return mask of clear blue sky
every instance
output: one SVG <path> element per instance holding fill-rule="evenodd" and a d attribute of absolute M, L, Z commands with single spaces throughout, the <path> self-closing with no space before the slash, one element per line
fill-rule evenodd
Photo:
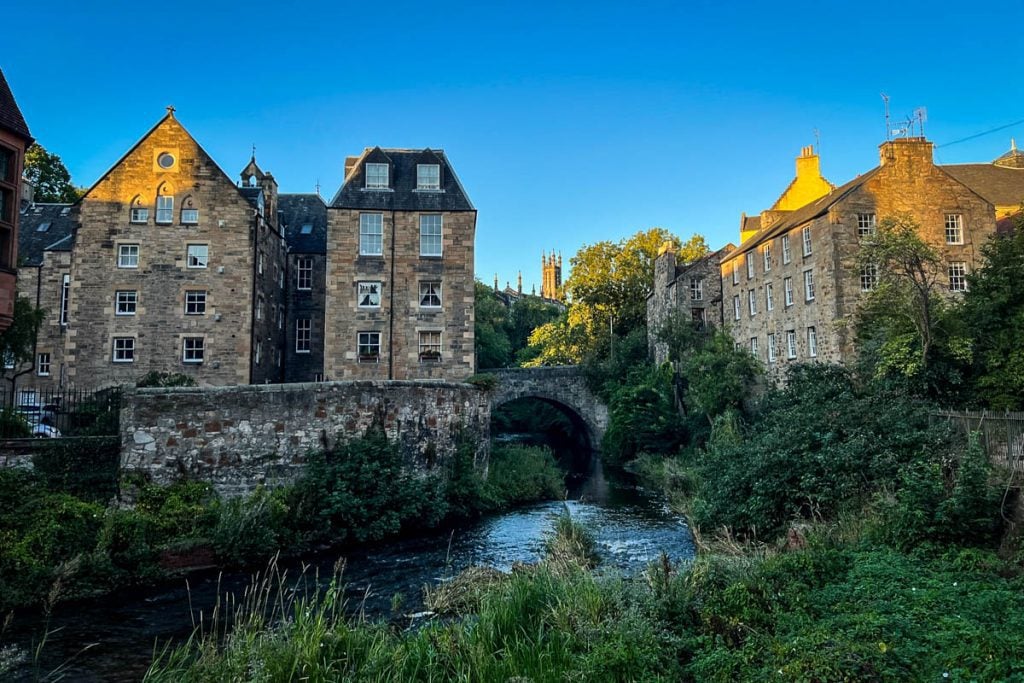
<path fill-rule="evenodd" d="M 341 183 L 344 157 L 367 146 L 442 147 L 447 151 L 479 212 L 476 267 L 479 279 L 511 281 L 522 267 L 527 288 L 540 281 L 539 252 L 555 247 L 569 258 L 582 244 L 623 237 L 650 226 L 663 226 L 684 237 L 699 231 L 716 247 L 737 239 L 738 214 L 766 209 L 792 178 L 794 155 L 819 132 L 824 175 L 839 184 L 875 165 L 884 127 L 881 91 L 890 94 L 895 118 L 928 107 L 927 136 L 939 145 L 1024 118 L 1023 3 L 859 3 L 846 10 L 833 3 L 631 2 L 627 3 L 237 2 L 203 2 L 146 3 L 18 2 L 6 10 L 0 61 L 35 137 L 64 160 L 78 184 L 91 184 L 173 104 L 179 118 L 232 177 L 245 165 L 253 142 L 261 165 L 274 173 L 284 192 L 311 192 L 318 179 L 329 198 Z M 1024 124 L 936 151 L 940 163 L 992 160 L 1008 148 L 1011 134 L 1024 144 Z"/>

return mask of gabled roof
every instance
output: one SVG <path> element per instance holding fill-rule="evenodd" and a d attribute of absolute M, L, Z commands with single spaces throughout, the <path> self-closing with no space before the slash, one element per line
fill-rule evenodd
<path fill-rule="evenodd" d="M 1015 168 L 990 164 L 957 164 L 938 166 L 943 170 L 986 200 L 997 206 L 1018 205 L 1024 200 L 1024 168 Z"/>
<path fill-rule="evenodd" d="M 31 144 L 33 140 L 21 111 L 17 104 L 3 73 L 0 68 L 0 127 L 25 139 L 27 144 Z"/>
<path fill-rule="evenodd" d="M 326 254 L 327 232 L 327 205 L 318 194 L 281 194 L 278 198 L 279 214 L 290 253 Z M 310 232 L 303 234 L 303 226 L 310 226 Z"/>
<path fill-rule="evenodd" d="M 334 208 L 416 211 L 470 211 L 475 210 L 445 154 L 442 150 L 384 149 L 377 147 L 365 149 L 352 171 L 329 205 Z M 416 189 L 417 179 L 417 167 L 418 163 L 436 163 L 440 165 L 440 181 L 441 191 L 421 191 Z M 389 163 L 389 190 L 377 190 L 365 188 L 365 163 Z"/>
<path fill-rule="evenodd" d="M 748 216 L 744 215 L 741 218 L 741 232 L 748 232 L 752 231 L 755 232 L 760 230 L 761 220 L 761 215 Z"/>
<path fill-rule="evenodd" d="M 46 251 L 70 251 L 73 243 L 72 237 L 75 221 L 71 211 L 71 204 L 44 204 L 38 203 L 30 206 L 19 218 L 18 250 L 19 262 L 26 266 L 41 266 Z"/>
<path fill-rule="evenodd" d="M 704 256 L 689 262 L 681 264 L 677 264 L 675 277 L 669 283 L 670 285 L 687 275 L 694 270 L 709 262 L 711 262 L 717 265 L 726 255 L 736 248 L 731 242 L 723 247 Z"/>

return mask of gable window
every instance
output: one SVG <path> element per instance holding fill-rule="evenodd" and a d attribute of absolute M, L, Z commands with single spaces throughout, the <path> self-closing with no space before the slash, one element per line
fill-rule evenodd
<path fill-rule="evenodd" d="M 771 333 L 767 335 L 767 358 L 769 363 L 774 363 L 776 359 L 775 344 L 775 333 Z"/>
<path fill-rule="evenodd" d="M 861 267 L 860 276 L 860 287 L 862 292 L 866 292 L 874 290 L 878 283 L 878 278 L 877 265 L 873 264 L 866 264 Z"/>
<path fill-rule="evenodd" d="M 428 281 L 419 283 L 420 303 L 420 307 L 425 308 L 441 308 L 441 283 L 437 281 Z"/>
<path fill-rule="evenodd" d="M 70 282 L 70 275 L 65 273 L 62 277 L 62 283 L 60 295 L 60 315 L 59 324 L 62 326 L 67 326 L 68 322 Z"/>
<path fill-rule="evenodd" d="M 189 364 L 199 364 L 203 363 L 205 355 L 205 339 L 202 337 L 183 337 L 183 362 Z"/>
<path fill-rule="evenodd" d="M 748 291 L 748 300 L 749 314 L 752 316 L 756 315 L 757 311 L 756 302 L 756 291 L 752 289 Z"/>
<path fill-rule="evenodd" d="M 704 283 L 703 278 L 690 278 L 690 297 L 692 301 L 699 301 L 703 300 L 703 285 Z"/>
<path fill-rule="evenodd" d="M 740 307 L 740 299 L 739 295 L 735 295 L 733 299 L 734 307 L 734 319 L 739 320 L 741 316 Z"/>
<path fill-rule="evenodd" d="M 378 213 L 360 213 L 360 242 L 359 251 L 360 255 L 379 256 L 383 254 L 382 242 L 383 232 L 383 215 Z"/>
<path fill-rule="evenodd" d="M 130 211 L 130 222 L 136 224 L 148 222 L 148 216 L 149 212 L 148 208 L 132 208 Z"/>
<path fill-rule="evenodd" d="M 310 257 L 299 257 L 296 261 L 296 286 L 298 290 L 311 290 L 312 280 L 312 275 L 313 259 Z"/>
<path fill-rule="evenodd" d="M 807 327 L 807 333 L 808 355 L 813 358 L 817 356 L 816 330 L 814 326 Z"/>
<path fill-rule="evenodd" d="M 758 355 L 758 338 L 753 336 L 750 340 L 750 351 L 752 355 L 756 358 Z"/>
<path fill-rule="evenodd" d="M 424 190 L 436 190 L 440 189 L 440 166 L 437 164 L 417 164 L 417 189 Z"/>
<path fill-rule="evenodd" d="M 204 290 L 186 290 L 185 295 L 185 315 L 205 315 L 206 311 L 207 292 Z"/>
<path fill-rule="evenodd" d="M 208 268 L 208 245 L 202 244 L 187 244 L 187 268 Z"/>
<path fill-rule="evenodd" d="M 809 302 L 814 300 L 815 294 L 813 275 L 813 271 L 808 270 L 804 272 L 805 301 Z"/>
<path fill-rule="evenodd" d="M 39 353 L 37 357 L 36 370 L 37 375 L 41 377 L 49 376 L 51 371 L 51 358 L 50 353 Z"/>
<path fill-rule="evenodd" d="M 789 235 L 784 235 L 781 237 L 782 251 L 782 260 L 783 264 L 787 264 L 791 262 L 791 253 L 790 240 Z"/>
<path fill-rule="evenodd" d="M 784 298 L 785 306 L 791 306 L 794 300 L 793 291 L 792 278 L 786 277 L 788 278 L 784 278 Z"/>
<path fill-rule="evenodd" d="M 423 331 L 419 333 L 419 360 L 422 362 L 441 362 L 441 332 L 437 331 Z"/>
<path fill-rule="evenodd" d="M 136 314 L 138 294 L 136 290 L 118 290 L 115 294 L 115 315 L 122 316 L 133 316 Z"/>
<path fill-rule="evenodd" d="M 135 356 L 135 337 L 115 337 L 113 340 L 113 348 L 112 361 L 116 363 L 129 363 L 134 362 Z"/>
<path fill-rule="evenodd" d="M 156 223 L 161 224 L 170 224 L 173 220 L 173 206 L 174 200 L 173 196 L 162 195 L 157 197 Z"/>
<path fill-rule="evenodd" d="M 138 268 L 139 254 L 139 244 L 122 244 L 118 246 L 118 260 L 117 264 L 119 268 Z"/>
<path fill-rule="evenodd" d="M 389 187 L 389 171 L 388 164 L 384 163 L 366 163 L 366 183 L 365 187 L 371 189 L 385 189 Z"/>
<path fill-rule="evenodd" d="M 796 348 L 795 331 L 793 330 L 786 331 L 787 359 L 795 359 L 797 352 Z"/>
<path fill-rule="evenodd" d="M 296 319 L 295 353 L 311 353 L 311 319 Z"/>
<path fill-rule="evenodd" d="M 379 308 L 381 305 L 381 293 L 382 289 L 380 281 L 370 281 L 366 282 L 357 282 L 357 304 L 359 308 Z"/>
<path fill-rule="evenodd" d="M 359 332 L 357 338 L 357 350 L 358 362 L 370 362 L 374 363 L 379 362 L 381 341 L 381 332 L 371 331 L 369 332 Z"/>
<path fill-rule="evenodd" d="M 181 211 L 181 223 L 187 225 L 194 225 L 199 223 L 199 210 L 192 208 L 183 208 Z"/>
<path fill-rule="evenodd" d="M 442 256 L 442 216 L 437 214 L 420 215 L 420 252 L 421 256 Z"/>
<path fill-rule="evenodd" d="M 946 244 L 953 245 L 962 245 L 964 242 L 962 214 L 945 214 L 945 230 Z"/>
<path fill-rule="evenodd" d="M 754 276 L 754 256 L 753 252 L 747 252 L 745 256 L 747 279 L 752 279 Z"/>
<path fill-rule="evenodd" d="M 876 231 L 876 214 L 872 213 L 857 213 L 857 220 L 858 238 L 864 238 L 869 237 L 874 235 Z"/>
<path fill-rule="evenodd" d="M 962 292 L 967 291 L 966 270 L 966 262 L 950 262 L 948 266 L 949 290 L 955 292 Z"/>
<path fill-rule="evenodd" d="M 809 226 L 805 226 L 802 230 L 802 240 L 803 256 L 808 256 L 812 254 L 811 231 Z"/>
<path fill-rule="evenodd" d="M 766 310 L 771 312 L 774 308 L 773 289 L 772 283 L 766 283 L 765 287 L 766 305 Z"/>
<path fill-rule="evenodd" d="M 771 270 L 771 243 L 765 243 L 763 251 L 763 264 L 765 274 Z"/>

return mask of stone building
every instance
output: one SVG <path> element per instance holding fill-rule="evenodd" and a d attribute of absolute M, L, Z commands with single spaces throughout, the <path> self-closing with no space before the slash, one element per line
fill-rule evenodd
<path fill-rule="evenodd" d="M 996 200 L 1018 205 L 1024 196 L 1024 174 L 999 165 L 980 173 L 973 164 L 966 168 L 935 165 L 930 142 L 922 138 L 901 138 L 880 145 L 880 165 L 804 205 L 763 212 L 754 226 L 744 217 L 743 234 L 747 235 L 739 247 L 721 259 L 721 274 L 725 322 L 738 344 L 750 349 L 776 377 L 787 363 L 815 360 L 842 362 L 853 358 L 853 334 L 850 324 L 862 293 L 874 286 L 875 272 L 860 269 L 856 262 L 860 238 L 873 232 L 879 219 L 906 212 L 921 226 L 922 237 L 938 249 L 947 266 L 945 285 L 953 294 L 966 288 L 965 276 L 978 265 L 980 247 L 996 230 Z"/>
<path fill-rule="evenodd" d="M 20 192 L 25 153 L 34 141 L 2 71 L 0 71 L 0 333 L 8 328 L 13 319 L 17 272 Z"/>
<path fill-rule="evenodd" d="M 327 255 L 327 205 L 318 194 L 285 194 L 280 197 L 281 219 L 288 246 L 288 277 L 285 289 L 286 298 L 278 304 L 287 314 L 285 353 L 285 382 L 311 382 L 324 380 L 324 358 Z"/>
<path fill-rule="evenodd" d="M 721 259 L 736 246 L 730 244 L 691 262 L 677 263 L 675 249 L 667 242 L 661 249 L 655 261 L 654 285 L 646 300 L 649 353 L 658 365 L 668 360 L 668 346 L 656 340 L 657 332 L 675 310 L 687 315 L 700 330 L 709 324 L 720 328 L 723 322 L 722 297 L 722 282 L 719 272 Z"/>
<path fill-rule="evenodd" d="M 474 372 L 474 245 L 476 212 L 443 151 L 382 148 L 376 147 L 346 161 L 345 181 L 328 207 L 324 370 L 328 379 L 463 379 Z"/>
<path fill-rule="evenodd" d="M 562 282 L 562 257 L 560 253 L 557 256 L 553 250 L 549 256 L 547 253 L 542 254 L 542 283 L 541 294 L 542 298 L 561 301 L 563 297 Z"/>

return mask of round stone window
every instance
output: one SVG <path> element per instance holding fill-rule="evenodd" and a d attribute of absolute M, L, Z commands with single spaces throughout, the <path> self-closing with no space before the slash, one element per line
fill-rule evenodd
<path fill-rule="evenodd" d="M 175 162 L 174 156 L 169 153 L 164 152 L 160 154 L 157 159 L 157 162 L 160 167 L 165 169 L 169 169 L 173 167 Z"/>

